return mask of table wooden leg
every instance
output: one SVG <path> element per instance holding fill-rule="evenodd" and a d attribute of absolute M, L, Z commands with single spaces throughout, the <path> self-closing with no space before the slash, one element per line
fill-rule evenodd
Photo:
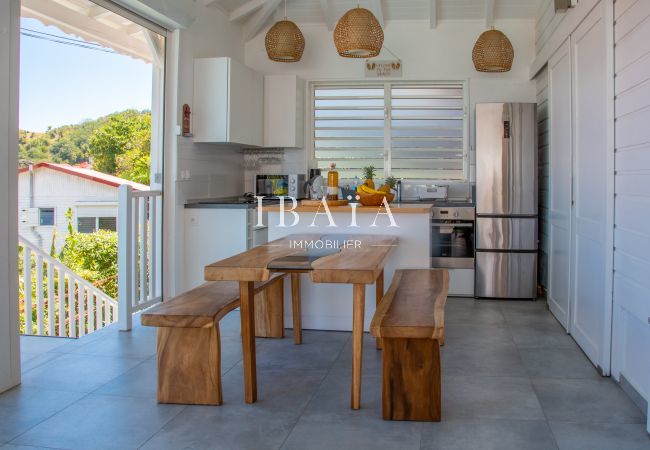
<path fill-rule="evenodd" d="M 255 331 L 254 292 L 254 283 L 247 281 L 240 281 L 240 307 L 241 329 L 243 360 L 244 384 L 245 403 L 254 403 L 257 398 L 256 367 Z"/>
<path fill-rule="evenodd" d="M 297 344 L 302 344 L 301 314 L 301 305 L 300 282 L 300 273 L 291 273 L 292 308 L 293 327 L 294 343 Z"/>
<path fill-rule="evenodd" d="M 353 344 L 352 369 L 351 407 L 354 411 L 360 408 L 361 392 L 361 380 L 362 364 L 363 344 L 364 322 L 365 294 L 365 284 L 353 284 L 353 334 L 352 338 Z"/>
<path fill-rule="evenodd" d="M 375 283 L 376 287 L 376 306 L 378 306 L 382 299 L 384 294 L 384 271 L 382 270 Z M 376 348 L 381 351 L 381 339 L 376 337 Z"/>

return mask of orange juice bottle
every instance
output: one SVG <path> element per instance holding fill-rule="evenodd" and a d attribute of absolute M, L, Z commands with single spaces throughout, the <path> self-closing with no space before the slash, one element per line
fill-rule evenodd
<path fill-rule="evenodd" d="M 331 162 L 330 166 L 330 170 L 328 174 L 327 200 L 338 200 L 338 173 L 335 169 L 337 164 Z"/>

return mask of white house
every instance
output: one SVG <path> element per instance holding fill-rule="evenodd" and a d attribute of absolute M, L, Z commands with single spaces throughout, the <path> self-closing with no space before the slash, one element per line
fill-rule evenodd
<path fill-rule="evenodd" d="M 51 248 L 53 234 L 56 229 L 56 247 L 59 251 L 68 233 L 68 219 L 65 213 L 71 208 L 74 229 L 80 232 L 88 233 L 101 229 L 116 231 L 118 210 L 117 206 L 118 194 L 118 186 L 128 184 L 136 191 L 150 190 L 148 186 L 96 171 L 86 167 L 46 162 L 41 162 L 30 167 L 20 168 L 18 178 L 19 233 L 24 237 L 48 252 Z"/>

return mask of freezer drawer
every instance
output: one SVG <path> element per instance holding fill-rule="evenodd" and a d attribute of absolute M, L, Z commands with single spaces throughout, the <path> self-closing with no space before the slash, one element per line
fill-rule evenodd
<path fill-rule="evenodd" d="M 537 250 L 538 244 L 537 218 L 490 218 L 478 217 L 477 221 L 476 244 L 476 249 L 489 250 L 493 249 L 504 250 Z"/>
<path fill-rule="evenodd" d="M 476 297 L 531 299 L 536 298 L 537 276 L 537 253 L 480 252 L 476 253 L 476 286 L 475 293 Z"/>

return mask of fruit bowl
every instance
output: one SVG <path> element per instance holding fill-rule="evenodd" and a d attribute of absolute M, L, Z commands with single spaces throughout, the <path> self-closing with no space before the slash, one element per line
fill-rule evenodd
<path fill-rule="evenodd" d="M 382 194 L 376 193 L 378 194 L 374 194 L 362 193 L 358 192 L 357 194 L 359 197 L 359 202 L 364 206 L 381 206 L 383 202 L 384 196 L 388 202 L 392 202 L 394 198 L 394 194 L 390 193 Z"/>

